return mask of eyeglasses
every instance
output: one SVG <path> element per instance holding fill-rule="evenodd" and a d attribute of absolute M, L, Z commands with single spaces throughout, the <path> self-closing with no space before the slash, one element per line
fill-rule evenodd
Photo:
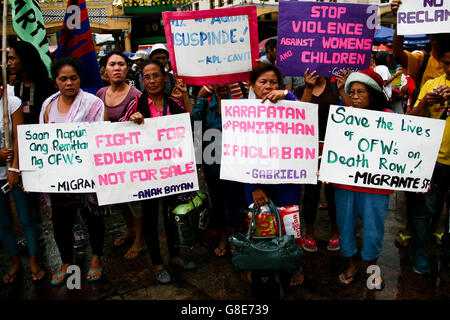
<path fill-rule="evenodd" d="M 359 96 L 361 96 L 367 93 L 367 91 L 363 90 L 350 90 L 349 92 L 349 96 L 354 96 L 356 94 Z"/>
<path fill-rule="evenodd" d="M 157 80 L 161 79 L 162 75 L 158 73 L 155 73 L 151 75 L 145 74 L 147 75 L 143 75 L 143 78 L 146 80 L 150 80 L 152 79 L 157 81 Z"/>

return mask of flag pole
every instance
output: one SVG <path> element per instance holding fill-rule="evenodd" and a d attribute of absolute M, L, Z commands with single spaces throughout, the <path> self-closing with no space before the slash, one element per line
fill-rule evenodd
<path fill-rule="evenodd" d="M 6 67 L 7 59 L 6 61 L 7 55 L 6 47 L 7 33 L 7 6 L 8 0 L 3 0 L 3 15 L 2 38 L 2 74 L 3 96 L 3 119 L 5 139 L 5 147 L 10 149 L 9 117 L 8 102 L 7 85 L 8 80 L 7 77 L 7 72 Z M 7 163 L 8 167 L 10 166 L 10 163 Z"/>

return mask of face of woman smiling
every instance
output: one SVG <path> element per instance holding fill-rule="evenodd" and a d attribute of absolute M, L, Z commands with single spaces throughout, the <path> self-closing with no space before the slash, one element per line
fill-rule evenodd
<path fill-rule="evenodd" d="M 69 65 L 65 65 L 59 69 L 58 74 L 55 80 L 56 85 L 62 96 L 69 97 L 73 97 L 77 95 L 80 88 L 80 78 L 79 76 L 73 67 Z"/>
<path fill-rule="evenodd" d="M 256 97 L 259 99 L 261 99 L 267 94 L 274 90 L 278 90 L 279 85 L 278 81 L 278 77 L 274 71 L 268 71 L 263 73 L 256 79 L 256 80 L 254 84 L 252 84 L 252 88 L 255 93 Z"/>
<path fill-rule="evenodd" d="M 108 76 L 108 79 L 112 82 L 117 83 L 121 83 L 125 81 L 127 73 L 127 65 L 125 60 L 121 56 L 113 54 L 109 59 L 108 59 L 105 70 Z"/>

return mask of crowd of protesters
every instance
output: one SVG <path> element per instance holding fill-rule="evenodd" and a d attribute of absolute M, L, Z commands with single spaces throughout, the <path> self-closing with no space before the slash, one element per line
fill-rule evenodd
<path fill-rule="evenodd" d="M 46 195 L 24 192 L 20 187 L 17 139 L 17 125 L 25 124 L 101 121 L 143 123 L 145 119 L 189 112 L 193 121 L 202 121 L 203 128 L 221 130 L 221 100 L 235 98 L 269 100 L 274 103 L 280 100 L 294 100 L 318 104 L 319 142 L 323 145 L 330 104 L 386 112 L 397 112 L 393 107 L 397 94 L 405 101 L 402 112 L 412 115 L 447 120 L 429 191 L 425 193 L 405 192 L 407 212 L 405 228 L 399 232 L 394 244 L 401 247 L 412 246 L 411 268 L 418 274 L 429 274 L 428 239 L 431 234 L 442 247 L 441 281 L 450 281 L 450 244 L 448 215 L 444 226 L 439 225 L 439 218 L 446 202 L 448 212 L 450 175 L 450 125 L 448 105 L 450 98 L 450 34 L 429 35 L 431 51 L 411 53 L 403 49 L 403 38 L 394 34 L 392 60 L 388 63 L 385 53 L 374 53 L 369 69 L 356 72 L 342 70 L 333 78 L 318 77 L 315 70 L 307 69 L 302 77 L 284 77 L 276 66 L 276 39 L 267 40 L 265 53 L 253 69 L 247 82 L 188 87 L 173 74 L 165 44 L 155 44 L 150 52 L 139 50 L 130 58 L 119 52 L 112 52 L 102 58 L 100 64 L 104 86 L 94 96 L 80 89 L 81 70 L 79 62 L 71 57 L 53 61 L 50 79 L 36 49 L 28 43 L 21 41 L 10 44 L 8 54 L 9 87 L 8 102 L 12 148 L 5 148 L 3 122 L 0 128 L 0 183 L 3 187 L 8 181 L 27 243 L 33 281 L 43 280 L 46 274 L 37 261 L 39 241 L 42 232 L 40 200 L 45 198 L 47 205 L 51 207 L 54 236 L 61 259 L 61 267 L 50 277 L 53 285 L 63 285 L 69 275 L 67 269 L 73 262 L 74 228 L 80 215 L 86 223 L 92 252 L 91 264 L 86 276 L 89 282 L 100 280 L 105 272 L 102 259 L 105 234 L 105 218 L 116 211 L 123 216 L 126 231 L 113 242 L 116 247 L 132 243 L 123 259 L 132 260 L 148 251 L 159 283 L 170 283 L 172 279 L 162 260 L 158 232 L 159 200 L 155 199 L 99 207 L 95 194 L 69 194 L 57 193 Z M 202 172 L 207 184 L 212 207 L 212 222 L 210 228 L 217 237 L 213 254 L 221 258 L 235 249 L 228 243 L 228 237 L 243 227 L 239 210 L 253 204 L 260 207 L 272 200 L 277 206 L 300 205 L 306 224 L 306 231 L 302 243 L 303 251 L 317 252 L 314 224 L 322 193 L 324 193 L 331 227 L 327 247 L 331 251 L 340 251 L 348 263 L 341 274 L 336 275 L 337 283 L 345 287 L 352 285 L 360 271 L 376 263 L 382 252 L 385 222 L 391 191 L 318 182 L 314 185 L 282 184 L 244 184 L 220 179 L 220 164 L 202 164 Z M 0 191 L 0 231 L 2 243 L 11 260 L 11 268 L 2 278 L 3 283 L 14 284 L 22 269 L 8 195 Z M 173 230 L 169 226 L 167 214 L 163 214 L 170 263 L 188 270 L 196 269 L 196 264 L 181 256 L 180 249 L 175 246 Z M 305 279 L 301 268 L 291 275 L 291 286 L 301 285 Z M 359 217 L 363 222 L 362 248 L 358 248 L 356 237 Z M 162 198 L 162 211 L 166 212 L 172 197 Z M 399 76 L 402 81 L 397 93 L 392 83 Z M 391 5 L 394 15 L 402 1 L 394 0 Z M 384 289 L 384 280 L 380 276 L 375 288 Z M 393 62 L 400 65 L 393 69 Z"/>

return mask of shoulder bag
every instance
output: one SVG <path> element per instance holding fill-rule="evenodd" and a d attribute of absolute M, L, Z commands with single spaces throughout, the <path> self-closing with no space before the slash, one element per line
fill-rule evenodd
<path fill-rule="evenodd" d="M 297 244 L 292 235 L 287 235 L 283 232 L 283 228 L 279 228 L 278 235 L 272 238 L 251 236 L 252 226 L 255 222 L 255 216 L 259 213 L 259 209 L 255 206 L 252 210 L 252 215 L 247 234 L 238 233 L 229 237 L 229 242 L 236 247 L 232 257 L 232 262 L 237 269 L 246 270 L 273 270 L 292 273 L 298 270 L 301 265 L 301 259 L 303 254 L 302 250 Z M 275 205 L 269 199 L 269 207 L 276 218 L 279 226 L 281 226 L 280 216 Z"/>

